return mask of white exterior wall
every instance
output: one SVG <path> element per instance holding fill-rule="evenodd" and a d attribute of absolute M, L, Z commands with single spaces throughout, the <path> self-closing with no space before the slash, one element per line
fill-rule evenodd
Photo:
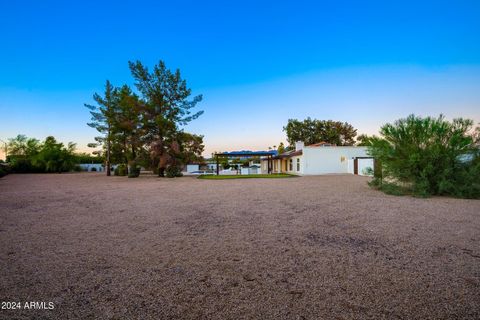
<path fill-rule="evenodd" d="M 104 171 L 105 168 L 104 168 L 103 164 L 79 164 L 80 168 L 84 171 L 92 172 L 92 168 L 95 168 L 97 172 L 101 172 Z"/>
<path fill-rule="evenodd" d="M 310 175 L 329 174 L 348 173 L 349 169 L 348 160 L 357 157 L 367 157 L 366 147 L 342 146 L 335 147 L 304 147 L 301 164 L 301 169 L 299 174 Z M 295 169 L 296 160 L 294 160 L 294 170 Z M 353 161 L 352 163 L 352 172 L 353 170 Z"/>
<path fill-rule="evenodd" d="M 349 158 L 347 162 L 347 166 L 348 168 L 347 173 L 352 174 L 354 174 L 354 160 L 350 158 L 350 160 Z"/>
<path fill-rule="evenodd" d="M 194 171 L 198 171 L 199 169 L 199 165 L 197 164 L 187 164 L 186 169 L 188 173 L 189 171 L 189 173 Z"/>
<path fill-rule="evenodd" d="M 289 173 L 296 174 L 300 174 L 298 175 L 304 174 L 304 156 L 300 155 L 298 156 L 296 156 L 292 157 L 293 163 L 293 170 L 291 171 L 289 171 Z M 297 160 L 299 160 L 300 164 L 300 170 L 297 170 Z M 290 169 L 289 165 L 288 168 L 289 169 Z"/>
<path fill-rule="evenodd" d="M 215 171 L 217 166 L 216 163 L 209 163 L 208 162 L 207 167 L 209 170 L 213 170 Z"/>
<path fill-rule="evenodd" d="M 261 163 L 261 169 L 260 169 L 262 174 L 264 174 L 268 173 L 268 161 L 264 160 L 262 160 Z"/>

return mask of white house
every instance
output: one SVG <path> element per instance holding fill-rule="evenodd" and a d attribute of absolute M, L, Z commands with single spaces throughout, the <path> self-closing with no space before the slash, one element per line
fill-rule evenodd
<path fill-rule="evenodd" d="M 373 168 L 373 159 L 367 155 L 366 147 L 354 146 L 337 146 L 322 142 L 306 146 L 301 142 L 295 143 L 295 150 L 284 153 L 273 157 L 270 161 L 267 159 L 262 159 L 262 173 L 268 173 L 269 164 L 273 173 L 288 173 L 302 175 L 339 174 L 343 173 L 366 174 L 370 173 L 367 167 Z M 359 162 L 361 167 L 359 169 Z"/>
<path fill-rule="evenodd" d="M 196 171 L 198 171 L 200 169 L 200 165 L 198 164 L 187 164 L 186 167 L 186 172 L 190 173 Z"/>

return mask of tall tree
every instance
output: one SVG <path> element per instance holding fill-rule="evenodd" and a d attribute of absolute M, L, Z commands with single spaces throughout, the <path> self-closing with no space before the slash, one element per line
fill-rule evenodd
<path fill-rule="evenodd" d="M 346 122 L 342 122 L 330 120 L 320 120 L 308 118 L 302 121 L 295 119 L 289 119 L 287 125 L 282 128 L 286 132 L 287 140 L 291 147 L 297 141 L 303 141 L 307 145 L 308 145 L 320 142 L 325 142 L 337 145 L 353 145 L 355 142 L 356 130 L 353 126 Z"/>
<path fill-rule="evenodd" d="M 142 111 L 143 104 L 137 95 L 126 85 L 125 85 L 120 88 L 116 88 L 113 93 L 114 97 L 114 103 L 115 107 L 113 110 L 112 136 L 113 134 L 112 140 L 118 143 L 119 148 L 121 151 L 125 164 L 129 166 L 129 171 L 135 171 L 137 159 L 142 143 L 143 132 L 141 111 Z"/>
<path fill-rule="evenodd" d="M 63 143 L 57 141 L 53 136 L 48 136 L 45 140 L 42 145 L 39 153 L 33 158 L 32 163 L 43 172 L 58 172 L 58 173 L 72 170 L 74 166 L 76 161 L 74 152 L 76 145 L 70 142 L 65 148 Z"/>
<path fill-rule="evenodd" d="M 8 159 L 14 172 L 19 172 L 23 173 L 32 172 L 61 172 L 73 170 L 76 160 L 74 152 L 76 144 L 70 143 L 66 146 L 62 143 L 58 142 L 55 138 L 51 136 L 47 137 L 43 143 L 36 139 L 27 137 L 23 135 L 18 135 L 17 137 L 9 140 L 9 152 Z"/>
<path fill-rule="evenodd" d="M 96 137 L 97 144 L 90 144 L 90 146 L 94 146 L 103 145 L 106 149 L 106 172 L 107 176 L 111 176 L 111 153 L 112 131 L 115 113 L 114 96 L 114 87 L 107 79 L 105 87 L 104 97 L 96 93 L 92 97 L 98 105 L 96 106 L 87 104 L 83 104 L 90 110 L 91 118 L 91 122 L 87 124 L 102 134 L 102 136 Z"/>
<path fill-rule="evenodd" d="M 191 162 L 196 162 L 204 160 L 202 156 L 204 149 L 203 136 L 189 133 L 185 132 L 180 132 L 178 136 L 178 141 L 180 142 L 181 160 L 183 164 Z"/>
<path fill-rule="evenodd" d="M 7 147 L 8 151 L 8 155 L 6 160 L 11 164 L 12 168 L 15 172 L 34 172 L 39 171 L 32 163 L 33 158 L 40 152 L 41 148 L 41 144 L 39 140 L 34 138 L 29 138 L 24 135 L 17 135 L 17 137 L 10 139 Z"/>
<path fill-rule="evenodd" d="M 20 156 L 26 156 L 30 157 L 33 156 L 39 152 L 41 145 L 39 140 L 34 138 L 29 138 L 24 135 L 16 135 L 18 136 L 9 140 L 8 147 L 8 151 L 11 155 Z"/>
<path fill-rule="evenodd" d="M 358 136 L 357 135 L 356 142 L 357 140 L 356 145 L 359 146 L 367 146 L 371 145 L 373 137 L 374 138 L 376 137 L 374 136 L 369 136 L 365 134 L 362 134 Z"/>
<path fill-rule="evenodd" d="M 191 98 L 191 90 L 187 86 L 186 80 L 182 79 L 179 69 L 174 72 L 167 69 L 164 62 L 160 61 L 158 65 L 155 65 L 152 72 L 139 61 L 135 62 L 129 62 L 129 66 L 137 88 L 141 94 L 145 104 L 143 116 L 143 127 L 146 132 L 144 137 L 150 148 L 153 160 L 157 162 L 159 175 L 163 176 L 167 166 L 174 166 L 178 165 L 175 160 L 177 155 L 180 151 L 180 144 L 178 140 L 178 134 L 180 127 L 199 117 L 204 111 L 192 113 L 192 109 L 202 100 L 201 94 Z"/>

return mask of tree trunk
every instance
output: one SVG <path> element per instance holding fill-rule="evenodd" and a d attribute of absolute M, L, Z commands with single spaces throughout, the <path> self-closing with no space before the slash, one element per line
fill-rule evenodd
<path fill-rule="evenodd" d="M 159 167 L 158 174 L 159 177 L 165 177 L 165 169 L 167 168 L 163 167 Z"/>
<path fill-rule="evenodd" d="M 110 125 L 108 129 L 107 142 L 107 146 L 106 163 L 106 174 L 107 176 L 111 176 L 111 171 L 110 154 L 110 143 L 111 145 L 110 136 L 110 130 L 111 132 Z"/>
<path fill-rule="evenodd" d="M 129 161 L 127 155 L 128 148 L 127 146 L 127 142 L 125 137 L 125 133 L 124 132 L 124 137 L 123 141 L 124 147 L 124 158 L 126 170 L 126 174 L 128 175 L 130 171 L 129 166 Z"/>

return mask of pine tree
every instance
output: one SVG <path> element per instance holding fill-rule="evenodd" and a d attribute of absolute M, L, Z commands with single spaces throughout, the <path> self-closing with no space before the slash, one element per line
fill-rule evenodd
<path fill-rule="evenodd" d="M 136 86 L 141 94 L 145 104 L 143 112 L 143 127 L 145 131 L 144 137 L 150 148 L 152 158 L 158 165 L 158 171 L 160 176 L 164 176 L 165 169 L 169 166 L 179 166 L 178 160 L 181 154 L 180 139 L 179 135 L 181 131 L 180 126 L 184 126 L 201 115 L 203 111 L 192 113 L 192 109 L 202 100 L 202 96 L 198 95 L 190 99 L 191 93 L 191 89 L 187 88 L 186 80 L 182 79 L 179 69 L 174 72 L 167 69 L 163 61 L 154 66 L 152 73 L 141 62 L 137 61 L 135 62 L 129 62 L 130 70 L 136 82 Z"/>
<path fill-rule="evenodd" d="M 107 176 L 111 176 L 110 166 L 111 168 L 111 157 L 110 159 L 112 136 L 112 131 L 114 119 L 114 87 L 107 79 L 105 87 L 105 92 L 103 97 L 96 93 L 92 96 L 98 105 L 96 106 L 85 104 L 85 106 L 90 110 L 91 118 L 91 122 L 87 124 L 91 127 L 94 128 L 103 135 L 94 139 L 98 142 L 95 144 L 88 144 L 92 147 L 102 145 L 106 148 L 106 172 Z"/>

